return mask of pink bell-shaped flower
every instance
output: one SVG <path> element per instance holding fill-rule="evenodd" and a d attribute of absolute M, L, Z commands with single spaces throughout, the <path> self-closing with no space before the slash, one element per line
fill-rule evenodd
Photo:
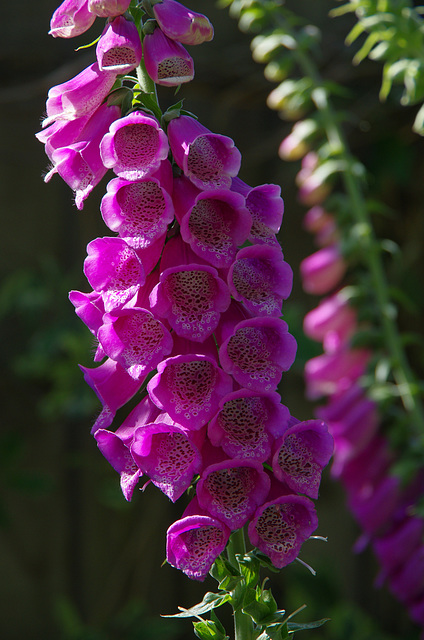
<path fill-rule="evenodd" d="M 156 20 L 161 30 L 169 38 L 187 45 L 197 45 L 212 40 L 214 33 L 212 25 L 207 17 L 203 15 L 190 10 L 175 0 L 164 0 L 153 3 L 153 12 Z"/>
<path fill-rule="evenodd" d="M 320 249 L 303 260 L 300 265 L 300 272 L 302 280 L 303 289 L 308 293 L 316 295 L 322 295 L 328 293 L 338 285 L 346 273 L 347 265 L 344 259 L 341 255 L 337 245 L 335 244 Z"/>
<path fill-rule="evenodd" d="M 50 23 L 50 29 L 49 34 L 54 37 L 69 38 L 75 37 L 85 32 L 91 27 L 95 20 L 96 16 L 91 13 L 88 8 L 88 0 L 65 0 L 61 4 L 55 11 L 52 16 Z"/>
<path fill-rule="evenodd" d="M 280 247 L 279 243 L 276 237 L 281 225 L 284 211 L 284 203 L 281 197 L 281 189 L 278 185 L 270 184 L 264 184 L 252 188 L 237 177 L 232 180 L 231 190 L 242 194 L 245 198 L 245 205 L 252 218 L 252 224 L 249 239 L 253 244 L 266 244 Z"/>
<path fill-rule="evenodd" d="M 199 189 L 218 188 L 229 188 L 231 184 L 231 178 L 237 175 L 241 162 L 241 155 L 231 138 L 218 134 L 214 134 L 192 117 L 183 115 L 170 121 L 168 127 L 168 134 L 169 142 L 175 161 L 185 174 Z"/>
<path fill-rule="evenodd" d="M 100 71 L 109 71 L 119 74 L 127 74 L 134 70 L 140 63 L 142 55 L 142 47 L 140 37 L 136 26 L 133 21 L 128 20 L 123 16 L 118 16 L 107 24 L 96 46 L 96 56 Z"/>
<path fill-rule="evenodd" d="M 109 131 L 103 138 L 100 145 L 101 156 L 105 166 L 112 169 L 118 176 L 127 180 L 137 180 L 149 177 L 158 169 L 162 161 L 168 157 L 168 141 L 165 133 L 160 127 L 156 119 L 140 111 L 135 111 L 113 123 Z"/>
<path fill-rule="evenodd" d="M 178 86 L 192 80 L 194 76 L 194 65 L 193 60 L 182 44 L 167 37 L 159 28 L 155 28 L 152 33 L 147 33 L 144 38 L 143 43 L 144 62 L 147 72 L 150 77 L 156 84 L 166 86 Z"/>
<path fill-rule="evenodd" d="M 128 10 L 131 0 L 88 0 L 88 8 L 90 12 L 99 17 L 105 18 L 118 16 L 124 13 Z"/>

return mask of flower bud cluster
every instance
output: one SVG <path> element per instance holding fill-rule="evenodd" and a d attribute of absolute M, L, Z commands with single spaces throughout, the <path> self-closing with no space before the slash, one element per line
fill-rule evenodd
<path fill-rule="evenodd" d="M 311 399 L 327 397 L 327 403 L 317 409 L 316 415 L 327 423 L 334 440 L 334 456 L 331 474 L 345 486 L 348 505 L 363 532 L 355 548 L 359 551 L 370 542 L 381 566 L 381 570 L 377 583 L 381 584 L 386 581 L 393 594 L 406 606 L 413 620 L 424 626 L 424 519 L 413 512 L 424 491 L 424 476 L 420 474 L 404 488 L 399 477 L 393 473 L 396 458 L 383 431 L 377 403 L 368 397 L 361 381 L 373 354 L 370 350 L 351 346 L 351 341 L 360 328 L 357 310 L 350 304 L 348 288 L 339 288 L 345 270 L 340 270 L 340 257 L 326 263 L 320 255 L 326 246 L 327 228 L 334 234 L 334 218 L 318 204 L 306 213 L 305 228 L 314 233 L 321 250 L 303 261 L 301 271 L 307 292 L 328 294 L 304 319 L 304 334 L 323 344 L 324 353 L 306 362 L 305 371 L 307 394 Z"/>
<path fill-rule="evenodd" d="M 167 532 L 167 560 L 194 579 L 203 580 L 218 555 L 224 550 L 231 532 L 248 524 L 249 539 L 280 568 L 293 561 L 318 524 L 313 499 L 317 499 L 322 469 L 329 461 L 334 447 L 326 426 L 320 419 L 302 422 L 291 416 L 276 390 L 282 375 L 293 364 L 297 345 L 281 316 L 283 302 L 291 292 L 292 272 L 283 255 L 276 236 L 282 222 L 283 206 L 279 186 L 267 184 L 251 188 L 238 177 L 242 156 L 229 137 L 211 132 L 194 118 L 176 111 L 167 125 L 139 106 L 126 112 L 105 100 L 123 66 L 138 64 L 142 44 L 131 36 L 125 16 L 112 17 L 97 46 L 97 63 L 66 84 L 50 89 L 44 130 L 38 136 L 54 166 L 48 175 L 58 172 L 75 192 L 77 208 L 109 169 L 114 172 L 100 206 L 104 222 L 114 235 L 90 241 L 83 269 L 92 291 L 71 291 L 69 300 L 96 340 L 95 367 L 81 367 L 86 380 L 99 397 L 103 408 L 91 430 L 101 452 L 119 474 L 123 493 L 129 501 L 140 478 L 144 476 L 174 503 L 193 485 L 195 494 L 181 517 Z M 208 19 L 197 16 L 173 0 L 149 3 L 159 26 L 143 40 L 144 63 L 154 82 L 160 82 L 148 60 L 155 46 L 147 44 L 156 33 L 177 43 L 197 44 L 211 37 Z M 117 411 L 143 389 L 144 395 L 117 430 L 110 430 Z M 78 4 L 104 12 L 117 4 L 105 2 Z"/>

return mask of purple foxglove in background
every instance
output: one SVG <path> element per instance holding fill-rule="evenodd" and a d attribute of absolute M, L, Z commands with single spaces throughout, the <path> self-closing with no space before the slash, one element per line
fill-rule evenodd
<path fill-rule="evenodd" d="M 237 177 L 232 180 L 231 189 L 241 194 L 245 197 L 245 204 L 252 217 L 252 225 L 249 240 L 254 244 L 267 244 L 280 247 L 278 240 L 276 236 L 281 226 L 284 210 L 284 203 L 281 197 L 281 189 L 278 185 L 270 184 L 260 185 L 252 188 Z"/>
<path fill-rule="evenodd" d="M 218 134 L 214 134 L 192 117 L 183 115 L 170 121 L 168 127 L 168 134 L 169 142 L 175 161 L 185 174 L 199 189 L 218 188 L 231 188 L 231 178 L 236 176 L 240 168 L 241 160 L 241 155 L 231 138 Z"/>
<path fill-rule="evenodd" d="M 156 84 L 166 86 L 176 86 L 191 81 L 194 76 L 194 65 L 193 60 L 182 44 L 167 37 L 159 28 L 155 28 L 153 32 L 145 35 L 143 42 L 143 57 L 147 73 Z"/>
<path fill-rule="evenodd" d="M 167 329 L 149 310 L 135 307 L 129 308 L 124 307 L 103 315 L 103 325 L 98 329 L 97 337 L 106 355 L 115 360 L 128 372 L 131 377 L 137 380 L 151 372 L 161 360 L 171 352 L 173 343 L 171 335 Z"/>
<path fill-rule="evenodd" d="M 286 485 L 294 492 L 303 494 L 317 500 L 322 471 L 329 461 L 333 452 L 333 438 L 329 433 L 326 424 L 319 420 L 309 420 L 291 425 L 275 443 L 275 450 L 272 461 L 272 466 L 275 477 Z"/>
<path fill-rule="evenodd" d="M 274 391 L 277 387 L 283 372 L 289 369 L 294 362 L 297 346 L 295 339 L 288 331 L 288 326 L 284 321 L 276 318 L 254 318 L 237 323 L 232 335 L 221 346 L 219 352 L 220 363 L 224 370 L 231 374 L 240 385 L 252 390 L 261 392 Z"/>
<path fill-rule="evenodd" d="M 90 284 L 94 290 L 101 293 L 106 311 L 110 311 L 123 305 L 136 295 L 139 289 L 145 282 L 145 273 L 142 263 L 135 252 L 120 238 L 109 237 L 93 239 L 87 246 L 87 257 L 84 262 L 84 272 Z"/>
<path fill-rule="evenodd" d="M 380 580 L 389 577 L 403 565 L 411 554 L 421 546 L 424 533 L 424 522 L 421 518 L 415 517 L 407 517 L 392 530 L 384 535 L 373 540 L 373 547 L 376 554 L 382 567 L 382 571 L 380 576 Z"/>
<path fill-rule="evenodd" d="M 353 349 L 345 348 L 334 353 L 320 355 L 309 360 L 305 366 L 305 373 L 306 391 L 308 399 L 316 399 L 324 395 L 332 395 L 347 390 L 360 376 L 364 374 L 370 358 L 370 351 L 363 349 Z"/>
<path fill-rule="evenodd" d="M 126 241 L 128 245 L 135 249 L 144 249 L 160 239 L 166 233 L 168 225 L 174 220 L 174 209 L 168 186 L 168 173 L 170 178 L 170 185 L 172 189 L 172 170 L 169 161 L 165 160 L 161 164 L 158 170 L 148 178 L 136 181 L 129 181 L 122 178 L 116 178 L 110 181 L 107 186 L 107 192 L 101 203 L 101 214 L 108 228 L 118 233 L 120 237 Z"/>
<path fill-rule="evenodd" d="M 54 37 L 71 38 L 80 35 L 89 29 L 95 21 L 96 16 L 91 13 L 88 8 L 88 0 L 65 0 L 61 4 L 55 11 L 52 16 L 50 23 L 50 29 L 49 34 Z"/>
<path fill-rule="evenodd" d="M 110 359 L 108 359 L 97 368 L 89 368 L 79 365 L 84 375 L 85 380 L 97 395 L 103 406 L 102 411 L 95 422 L 90 433 L 94 433 L 99 429 L 107 429 L 112 423 L 118 409 L 131 399 L 141 386 L 142 381 L 136 381 L 116 362 Z"/>
<path fill-rule="evenodd" d="M 120 15 L 124 13 L 129 7 L 131 0 L 88 0 L 88 7 L 89 11 L 99 17 L 112 17 Z"/>
<path fill-rule="evenodd" d="M 93 114 L 95 110 L 99 107 L 110 91 L 116 79 L 116 73 L 105 71 L 101 72 L 96 62 L 67 82 L 54 86 L 49 90 L 46 104 L 47 118 L 43 120 L 43 127 L 57 120 L 72 120 L 79 117 Z"/>
<path fill-rule="evenodd" d="M 90 118 L 75 142 L 67 147 L 62 147 L 53 151 L 51 158 L 54 166 L 45 177 L 45 182 L 49 181 L 54 173 L 58 173 L 62 178 L 75 192 L 75 204 L 80 211 L 83 207 L 84 201 L 103 177 L 107 170 L 103 164 L 100 154 L 99 146 L 101 140 L 113 122 L 120 117 L 120 108 L 116 106 L 108 106 L 104 104 L 99 107 Z"/>
<path fill-rule="evenodd" d="M 338 285 L 346 273 L 347 265 L 339 250 L 338 245 L 334 244 L 320 249 L 301 261 L 300 268 L 303 289 L 308 293 L 315 295 L 322 295 L 328 293 Z"/>
<path fill-rule="evenodd" d="M 200 429 L 215 415 L 217 405 L 222 398 L 232 391 L 232 380 L 218 365 L 217 361 L 213 357 L 199 353 L 195 353 L 187 355 L 179 355 L 168 358 L 157 365 L 158 372 L 149 382 L 147 388 L 152 401 L 160 408 L 170 414 L 173 419 L 187 428 L 195 430 Z"/>
<path fill-rule="evenodd" d="M 387 476 L 378 480 L 375 484 L 367 483 L 349 495 L 348 502 L 349 507 L 359 523 L 362 529 L 370 536 L 377 535 L 382 532 L 393 515 L 398 503 L 400 492 L 400 481 L 398 477 L 391 476 Z"/>
<path fill-rule="evenodd" d="M 263 503 L 267 496 L 270 488 L 270 478 L 262 469 L 262 464 L 244 460 L 225 460 L 219 463 L 208 466 L 203 471 L 196 487 L 196 493 L 200 506 L 212 516 L 223 522 L 232 530 L 240 529 L 253 515 L 257 507 Z"/>
<path fill-rule="evenodd" d="M 127 74 L 134 70 L 140 63 L 142 55 L 142 47 L 140 38 L 137 27 L 132 21 L 128 20 L 123 16 L 119 16 L 107 24 L 96 46 L 96 56 L 100 71 L 111 71 L 118 74 Z"/>
<path fill-rule="evenodd" d="M 173 523 L 168 529 L 167 534 L 166 553 L 168 563 L 184 572 L 189 578 L 201 581 L 205 579 L 216 558 L 225 550 L 230 534 L 230 529 L 219 520 L 210 516 L 199 506 L 197 498 L 193 498 L 189 504 L 181 519 Z"/>
<path fill-rule="evenodd" d="M 271 448 L 274 437 L 282 431 L 290 416 L 288 408 L 281 404 L 281 397 L 276 393 L 259 393 L 241 389 L 225 396 L 219 403 L 219 411 L 208 424 L 208 436 L 211 443 L 215 446 L 220 446 L 229 457 L 240 459 L 248 459 L 258 462 L 265 462 L 271 456 Z"/>
<path fill-rule="evenodd" d="M 190 10 L 175 0 L 163 0 L 153 4 L 153 12 L 156 20 L 161 30 L 169 38 L 180 42 L 187 45 L 197 45 L 212 40 L 214 33 L 212 25 L 207 17 L 203 15 Z"/>
<path fill-rule="evenodd" d="M 132 457 L 142 471 L 148 475 L 150 479 L 173 503 L 187 490 L 191 483 L 194 475 L 200 472 L 202 467 L 202 460 L 199 449 L 203 438 L 200 433 L 196 433 L 197 438 L 185 428 L 169 419 L 166 414 L 160 414 L 154 423 L 145 425 L 136 431 L 131 448 Z"/>
<path fill-rule="evenodd" d="M 235 260 L 229 270 L 228 277 L 228 284 L 231 295 L 237 300 L 243 302 L 246 307 L 254 316 L 281 316 L 282 301 L 290 295 L 293 281 L 293 273 L 289 264 L 285 262 L 280 248 L 264 245 L 255 245 L 241 249 L 237 254 Z"/>
<path fill-rule="evenodd" d="M 280 569 L 294 561 L 299 554 L 302 544 L 308 539 L 318 526 L 318 520 L 313 503 L 310 499 L 303 496 L 288 494 L 261 505 L 256 512 L 248 527 L 248 533 L 251 543 L 270 558 L 274 566 Z"/>
<path fill-rule="evenodd" d="M 345 294 L 342 290 L 322 300 L 317 307 L 312 310 L 305 315 L 303 325 L 305 334 L 312 339 L 322 342 L 325 352 L 334 352 L 347 342 L 357 329 L 357 315 L 354 309 L 350 306 Z"/>
<path fill-rule="evenodd" d="M 186 177 L 182 176 L 174 180 L 173 197 L 176 217 L 181 226 L 181 235 L 184 241 L 188 243 L 195 254 L 199 256 L 218 269 L 230 267 L 236 255 L 238 246 L 243 244 L 247 240 L 251 226 L 251 217 L 244 205 L 244 198 L 239 194 L 232 192 L 227 189 L 218 189 L 199 191 Z"/>
<path fill-rule="evenodd" d="M 135 111 L 111 124 L 110 131 L 104 137 L 100 146 L 101 156 L 105 166 L 112 169 L 118 176 L 127 180 L 137 180 L 149 177 L 158 169 L 162 161 L 166 159 L 168 154 L 168 141 L 166 135 L 155 118 L 147 115 L 140 111 Z"/>

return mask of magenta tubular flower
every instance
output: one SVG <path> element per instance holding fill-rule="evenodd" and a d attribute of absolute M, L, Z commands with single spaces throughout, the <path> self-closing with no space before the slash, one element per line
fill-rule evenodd
<path fill-rule="evenodd" d="M 238 246 L 243 244 L 247 240 L 251 226 L 251 217 L 244 205 L 244 198 L 239 194 L 232 192 L 227 189 L 217 189 L 201 191 L 194 186 L 186 177 L 182 176 L 174 180 L 174 186 L 173 197 L 176 216 L 181 226 L 181 235 L 184 241 L 188 243 L 195 254 L 217 268 L 226 268 L 230 267 L 235 258 Z"/>
<path fill-rule="evenodd" d="M 84 262 L 84 272 L 90 284 L 96 292 L 102 293 L 105 308 L 108 312 L 123 305 L 136 295 L 139 289 L 145 283 L 145 274 L 143 266 L 136 253 L 120 238 L 109 237 L 93 239 L 87 246 L 88 255 Z"/>
<path fill-rule="evenodd" d="M 166 233 L 168 226 L 174 219 L 174 210 L 171 198 L 166 187 L 167 181 L 164 176 L 170 172 L 171 184 L 172 186 L 172 172 L 170 164 L 166 159 L 157 171 L 148 178 L 136 181 L 129 181 L 122 178 L 116 178 L 110 181 L 107 186 L 107 192 L 101 203 L 101 212 L 106 225 L 113 231 L 117 232 L 126 243 L 134 249 L 144 249 L 158 240 Z"/>
<path fill-rule="evenodd" d="M 281 402 L 280 396 L 276 393 L 260 393 L 241 389 L 225 396 L 219 403 L 219 412 L 213 417 L 208 426 L 208 436 L 211 443 L 215 446 L 221 446 L 224 452 L 231 458 L 244 459 L 249 459 L 256 462 L 264 462 L 271 456 L 271 446 L 275 435 L 283 429 L 290 416 L 289 410 Z"/>
<path fill-rule="evenodd" d="M 381 479 L 373 485 L 370 483 L 363 486 L 349 495 L 348 502 L 349 507 L 359 523 L 362 529 L 370 536 L 378 535 L 382 533 L 387 524 L 391 519 L 398 504 L 400 493 L 400 482 L 398 477 L 388 476 Z"/>
<path fill-rule="evenodd" d="M 183 243 L 179 237 L 167 243 L 161 261 L 161 272 L 159 284 L 153 289 L 150 298 L 151 310 L 162 318 L 166 318 L 172 327 L 179 336 L 198 342 L 202 342 L 212 335 L 218 325 L 221 313 L 227 309 L 230 303 L 230 296 L 227 286 L 219 276 L 217 270 L 211 266 L 194 263 L 186 263 L 187 259 L 191 260 L 191 253 L 188 246 Z M 179 265 L 166 268 L 168 264 Z"/>
<path fill-rule="evenodd" d="M 373 547 L 377 557 L 382 567 L 382 574 L 381 578 L 389 577 L 403 565 L 404 565 L 410 555 L 416 551 L 422 543 L 424 532 L 424 522 L 421 518 L 415 517 L 407 517 L 390 532 L 373 540 Z"/>
<path fill-rule="evenodd" d="M 89 29 L 95 21 L 96 16 L 91 13 L 88 8 L 88 0 L 65 0 L 61 4 L 55 11 L 52 16 L 50 23 L 50 29 L 49 34 L 54 37 L 71 38 L 80 35 Z"/>
<path fill-rule="evenodd" d="M 151 176 L 159 167 L 162 161 L 166 159 L 168 154 L 168 143 L 166 135 L 155 118 L 147 115 L 140 111 L 136 111 L 114 122 L 101 142 L 100 149 L 102 159 L 105 166 L 112 169 L 118 176 L 127 180 L 139 180 Z"/>
<path fill-rule="evenodd" d="M 192 11 L 187 8 L 175 0 L 164 0 L 153 4 L 153 12 L 156 20 L 161 30 L 169 38 L 187 45 L 197 45 L 212 40 L 214 33 L 212 25 L 206 16 Z"/>
<path fill-rule="evenodd" d="M 88 7 L 89 11 L 99 17 L 114 17 L 123 14 L 129 7 L 131 0 L 88 0 Z"/>
<path fill-rule="evenodd" d="M 193 60 L 182 44 L 167 37 L 159 28 L 155 28 L 153 32 L 145 35 L 143 42 L 144 63 L 148 74 L 156 84 L 167 86 L 178 86 L 192 80 L 194 76 L 194 65 Z"/>
<path fill-rule="evenodd" d="M 200 506 L 212 516 L 223 522 L 232 530 L 240 529 L 251 518 L 257 507 L 263 503 L 268 494 L 270 486 L 270 480 L 268 476 L 262 469 L 262 464 L 244 460 L 226 460 L 205 468 L 197 485 L 196 490 L 197 496 Z"/>
<path fill-rule="evenodd" d="M 300 272 L 302 280 L 303 289 L 308 293 L 316 295 L 322 295 L 328 293 L 338 285 L 346 273 L 347 265 L 340 252 L 336 244 L 320 249 L 303 260 L 300 265 Z"/>
<path fill-rule="evenodd" d="M 51 159 L 53 163 L 53 167 L 45 177 L 46 183 L 57 172 L 62 178 L 75 192 L 75 204 L 80 211 L 83 207 L 84 201 L 103 177 L 107 170 L 103 164 L 99 149 L 100 142 L 112 123 L 120 116 L 120 108 L 116 106 L 108 106 L 104 104 L 95 111 L 78 137 L 77 141 L 67 147 L 58 148 L 52 152 Z"/>
<path fill-rule="evenodd" d="M 94 291 L 88 294 L 74 290 L 69 293 L 69 300 L 74 305 L 76 314 L 86 325 L 94 336 L 96 337 L 99 329 L 103 323 L 103 316 L 105 312 L 102 296 L 97 292 Z"/>
<path fill-rule="evenodd" d="M 140 63 L 142 55 L 142 47 L 140 37 L 136 26 L 133 21 L 128 20 L 123 16 L 118 16 L 107 24 L 96 46 L 96 54 L 98 66 L 101 71 L 109 71 L 119 74 L 127 74 L 134 70 Z"/>
<path fill-rule="evenodd" d="M 166 553 L 168 563 L 184 572 L 189 578 L 201 581 L 205 579 L 215 560 L 225 550 L 230 534 L 230 529 L 217 519 L 208 515 L 200 507 L 196 497 L 189 504 L 181 519 L 175 522 L 168 528 L 167 535 Z"/>
<path fill-rule="evenodd" d="M 58 120 L 54 122 L 47 127 L 43 129 L 34 136 L 45 145 L 45 152 L 49 159 L 52 160 L 53 151 L 63 147 L 68 147 L 78 141 L 80 135 L 90 119 L 90 115 L 86 115 L 69 121 L 62 120 Z"/>
<path fill-rule="evenodd" d="M 272 461 L 272 466 L 275 477 L 280 481 L 285 483 L 293 492 L 304 494 L 317 500 L 322 471 L 329 461 L 333 452 L 333 439 L 324 422 L 317 420 L 310 420 L 303 422 L 298 422 L 288 428 L 275 444 L 275 450 Z"/>
<path fill-rule="evenodd" d="M 155 423 L 146 425 L 137 430 L 131 448 L 132 457 L 142 471 L 149 476 L 150 480 L 174 503 L 189 487 L 195 474 L 200 472 L 202 465 L 202 460 L 199 449 L 201 442 L 197 443 L 192 434 L 177 423 L 170 424 L 166 414 L 160 414 Z"/>
<path fill-rule="evenodd" d="M 284 210 L 284 203 L 281 197 L 281 189 L 278 185 L 270 184 L 260 185 L 252 188 L 236 177 L 232 181 L 231 189 L 242 194 L 245 198 L 245 205 L 252 218 L 252 224 L 249 239 L 253 244 L 267 244 L 273 246 L 280 246 L 276 236 L 281 226 Z"/>
<path fill-rule="evenodd" d="M 397 598 L 402 602 L 408 604 L 412 602 L 417 598 L 424 595 L 424 546 L 422 543 L 418 548 L 414 550 L 401 568 L 390 578 L 389 583 L 390 589 Z"/>
<path fill-rule="evenodd" d="M 299 554 L 302 544 L 308 539 L 318 526 L 318 520 L 314 506 L 311 500 L 303 496 L 289 494 L 268 502 L 260 506 L 248 526 L 248 533 L 251 543 L 270 558 L 274 566 L 280 569 L 294 561 Z"/>
<path fill-rule="evenodd" d="M 219 402 L 224 396 L 232 391 L 232 380 L 219 366 L 213 357 L 199 353 L 188 355 L 180 355 L 169 358 L 158 364 L 157 368 L 158 372 L 149 382 L 147 388 L 152 401 L 160 408 L 168 413 L 177 422 L 190 429 L 197 430 L 206 424 L 214 415 Z"/>
<path fill-rule="evenodd" d="M 168 127 L 168 134 L 169 142 L 175 161 L 185 174 L 199 189 L 220 188 L 230 188 L 232 177 L 236 176 L 240 168 L 241 160 L 241 155 L 231 138 L 218 134 L 214 134 L 192 117 L 183 115 L 170 121 Z"/>
<path fill-rule="evenodd" d="M 241 301 L 251 313 L 257 316 L 281 316 L 282 301 L 290 295 L 293 281 L 293 273 L 289 264 L 284 261 L 281 249 L 272 246 L 262 245 L 255 245 L 241 249 L 237 254 L 228 274 L 228 284 L 230 293 L 236 300 Z"/>
<path fill-rule="evenodd" d="M 140 388 L 142 381 L 135 380 L 116 362 L 108 358 L 103 364 L 96 368 L 89 368 L 79 365 L 84 375 L 84 379 L 95 392 L 102 403 L 103 409 L 92 427 L 91 434 L 95 433 L 99 429 L 107 429 L 112 423 L 118 409 L 128 402 Z"/>
<path fill-rule="evenodd" d="M 136 307 L 128 308 L 124 307 L 105 314 L 103 318 L 103 323 L 98 332 L 97 337 L 106 355 L 115 360 L 128 372 L 131 377 L 137 380 L 143 377 L 153 370 L 160 361 L 171 352 L 173 343 L 172 338 L 168 330 L 149 310 Z"/>
<path fill-rule="evenodd" d="M 303 326 L 305 334 L 312 339 L 323 342 L 325 352 L 334 352 L 347 342 L 357 329 L 357 315 L 354 309 L 351 308 L 345 294 L 342 290 L 322 300 L 317 307 L 305 315 Z"/>
<path fill-rule="evenodd" d="M 370 356 L 369 350 L 361 349 L 353 349 L 345 348 L 334 353 L 321 355 L 313 358 L 308 361 L 305 366 L 305 378 L 307 395 L 309 399 L 316 399 L 324 395 L 331 395 L 345 391 L 362 375 L 365 373 Z"/>
<path fill-rule="evenodd" d="M 46 105 L 47 117 L 43 122 L 43 127 L 57 120 L 72 120 L 79 117 L 93 114 L 95 110 L 99 107 L 110 91 L 116 79 L 116 73 L 112 72 L 102 71 L 101 72 L 96 62 L 68 81 L 53 87 L 49 90 Z"/>
<path fill-rule="evenodd" d="M 117 434 L 105 429 L 98 429 L 94 435 L 99 449 L 105 458 L 120 475 L 120 481 L 121 489 L 126 500 L 131 501 L 134 489 L 137 484 L 142 473 L 132 457 L 129 448 L 123 442 Z"/>
<path fill-rule="evenodd" d="M 221 345 L 219 353 L 220 363 L 224 370 L 231 374 L 240 385 L 254 391 L 265 392 L 275 390 L 281 378 L 283 372 L 289 369 L 294 362 L 297 346 L 294 337 L 288 333 L 288 325 L 283 321 L 276 318 L 255 318 L 241 322 L 236 326 L 232 336 Z"/>

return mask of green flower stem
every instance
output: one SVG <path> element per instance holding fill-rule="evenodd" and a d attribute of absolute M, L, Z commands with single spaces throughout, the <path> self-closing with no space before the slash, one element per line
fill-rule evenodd
<path fill-rule="evenodd" d="M 159 104 L 156 85 L 147 73 L 144 62 L 144 59 L 142 59 L 139 66 L 137 68 L 137 77 L 141 90 L 145 93 L 150 94 L 154 97 L 159 109 Z"/>
<path fill-rule="evenodd" d="M 396 322 L 396 314 L 390 300 L 388 283 L 385 275 L 377 242 L 370 219 L 368 209 L 354 169 L 356 163 L 349 150 L 330 103 L 327 90 L 323 87 L 323 83 L 313 62 L 303 51 L 297 49 L 293 53 L 304 73 L 311 78 L 315 86 L 312 92 L 312 98 L 322 117 L 328 141 L 333 153 L 343 161 L 346 168 L 342 175 L 343 182 L 351 204 L 351 212 L 357 223 L 361 232 L 360 239 L 364 250 L 363 255 L 369 271 L 380 313 L 383 332 L 386 344 L 391 357 L 393 375 L 405 410 L 411 415 L 413 427 L 424 447 L 424 414 L 422 404 L 414 392 L 417 387 L 417 383 L 405 354 L 401 341 Z"/>
<path fill-rule="evenodd" d="M 236 586 L 233 595 L 235 605 L 233 606 L 234 614 L 234 618 L 235 640 L 253 640 L 253 634 L 254 628 L 252 618 L 242 611 L 241 601 L 245 586 L 244 580 Z M 243 529 L 239 529 L 231 535 L 227 548 L 228 559 L 235 568 L 239 569 L 239 564 L 236 555 L 244 555 L 246 552 L 245 538 Z"/>

